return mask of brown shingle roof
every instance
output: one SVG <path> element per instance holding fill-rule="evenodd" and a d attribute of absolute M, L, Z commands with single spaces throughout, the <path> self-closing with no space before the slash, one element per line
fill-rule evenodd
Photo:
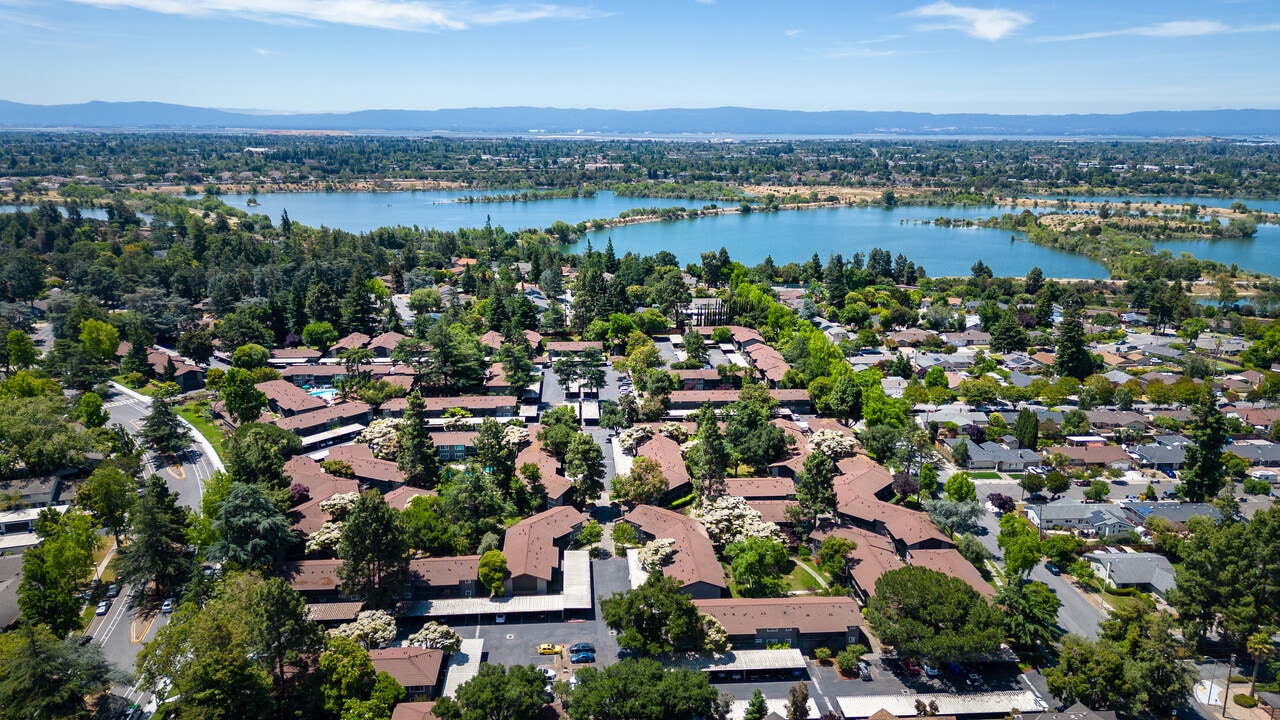
<path fill-rule="evenodd" d="M 516 465 L 517 469 L 527 463 L 531 463 L 537 466 L 541 475 L 541 482 L 549 499 L 557 502 L 566 496 L 573 484 L 561 473 L 559 461 L 550 453 L 545 450 L 540 441 L 536 437 L 541 426 L 536 425 L 529 428 L 531 440 L 529 444 L 522 448 L 516 457 Z"/>
<path fill-rule="evenodd" d="M 603 351 L 603 343 L 598 341 L 548 341 L 546 344 L 546 349 L 548 353 L 554 352 L 561 353 L 580 353 L 592 348 Z"/>
<path fill-rule="evenodd" d="M 715 617 L 730 635 L 754 635 L 759 629 L 776 628 L 795 628 L 798 632 L 807 634 L 844 633 L 850 627 L 861 627 L 864 623 L 857 602 L 849 597 L 798 596 L 782 598 L 731 598 L 692 600 L 699 611 Z"/>
<path fill-rule="evenodd" d="M 794 479 L 782 477 L 760 477 L 756 478 L 725 478 L 725 495 L 741 497 L 751 500 L 782 500 L 793 498 L 795 494 Z"/>
<path fill-rule="evenodd" d="M 873 497 L 892 485 L 893 477 L 888 470 L 865 455 L 855 455 L 842 458 L 836 462 L 838 474 L 834 480 L 835 489 L 838 495 L 843 491 L 869 497 Z"/>
<path fill-rule="evenodd" d="M 409 566 L 410 575 L 415 584 L 437 587 L 457 586 L 461 581 L 478 579 L 478 567 L 480 555 L 470 556 L 421 558 L 411 560 Z"/>
<path fill-rule="evenodd" d="M 329 350 L 335 355 L 339 352 L 345 350 L 363 347 L 368 344 L 371 339 L 369 335 L 358 332 L 354 332 L 338 340 Z"/>
<path fill-rule="evenodd" d="M 318 559 L 316 560 L 306 560 L 284 563 L 278 566 L 278 571 L 281 577 L 287 581 L 296 592 L 318 591 L 332 591 L 341 584 L 337 573 L 343 561 L 336 559 Z"/>
<path fill-rule="evenodd" d="M 388 672 L 404 688 L 422 687 L 434 687 L 439 679 L 444 656 L 444 651 L 437 649 L 429 649 L 413 647 L 399 647 L 370 650 L 369 655 L 376 672 Z"/>
<path fill-rule="evenodd" d="M 358 444 L 338 446 L 329 449 L 328 460 L 336 460 L 348 463 L 355 472 L 357 478 L 373 482 L 394 483 L 404 483 L 404 475 L 395 462 L 380 459 L 375 457 L 368 445 Z"/>
<path fill-rule="evenodd" d="M 424 409 L 430 412 L 442 412 L 448 409 L 456 407 L 472 411 L 481 411 L 505 408 L 516 408 L 517 404 L 516 400 L 510 396 L 492 395 L 476 396 L 424 397 Z M 403 412 L 407 407 L 407 398 L 394 398 L 382 404 L 381 408 L 385 411 L 398 411 Z"/>
<path fill-rule="evenodd" d="M 798 502 L 794 500 L 767 500 L 753 499 L 745 501 L 748 506 L 760 513 L 762 520 L 779 524 L 788 524 L 792 522 L 788 514 L 789 508 L 798 506 Z"/>
<path fill-rule="evenodd" d="M 723 570 L 715 553 L 714 547 L 702 524 L 696 520 L 672 511 L 648 505 L 639 505 L 622 518 L 635 525 L 643 532 L 656 538 L 669 538 L 674 540 L 673 548 L 675 552 L 669 564 L 662 569 L 665 576 L 677 578 L 686 586 L 698 582 L 702 582 L 726 589 Z"/>
<path fill-rule="evenodd" d="M 668 482 L 668 490 L 674 490 L 690 483 L 691 477 L 687 470 L 679 444 L 670 438 L 659 434 L 650 437 L 637 447 L 637 457 L 645 457 L 657 462 Z"/>
<path fill-rule="evenodd" d="M 343 422 L 369 415 L 372 409 L 370 405 L 361 401 L 352 401 L 337 404 L 298 415 L 275 420 L 274 424 L 283 429 L 293 431 L 305 430 L 310 428 L 335 422 Z"/>
<path fill-rule="evenodd" d="M 437 716 L 432 712 L 436 702 L 401 702 L 394 707 L 390 720 L 437 720 Z"/>
<path fill-rule="evenodd" d="M 327 407 L 327 403 L 320 399 L 312 396 L 294 384 L 282 379 L 278 379 L 259 383 L 254 386 L 266 395 L 269 401 L 283 412 L 291 414 L 305 413 Z"/>
<path fill-rule="evenodd" d="M 554 543 L 573 532 L 577 526 L 585 522 L 589 517 L 571 506 L 560 506 L 524 519 L 507 530 L 502 551 L 507 558 L 509 571 L 512 577 L 529 576 L 551 581 L 554 569 L 560 567 L 560 552 Z"/>
<path fill-rule="evenodd" d="M 700 404 L 709 403 L 722 405 L 737 402 L 739 395 L 739 390 L 675 390 L 670 395 L 672 404 L 685 404 L 689 403 Z M 789 402 L 804 401 L 809 399 L 808 391 L 803 389 L 770 389 L 770 394 L 774 399 L 783 402 Z"/>
<path fill-rule="evenodd" d="M 907 566 L 896 552 L 892 541 L 889 537 L 855 527 L 843 527 L 821 530 L 813 533 L 813 537 L 823 540 L 832 537 L 841 537 L 857 543 L 857 548 L 850 553 L 847 566 L 849 573 L 856 583 L 869 595 L 874 593 L 876 581 L 887 572 Z"/>
<path fill-rule="evenodd" d="M 410 502 L 416 497 L 423 496 L 433 496 L 438 494 L 434 491 L 402 485 L 389 492 L 384 495 L 384 501 L 389 505 L 401 511 L 405 510 Z"/>
<path fill-rule="evenodd" d="M 400 341 L 406 339 L 406 336 L 397 332 L 388 332 L 379 335 L 371 339 L 367 346 L 371 349 L 385 349 L 389 351 L 394 349 Z"/>

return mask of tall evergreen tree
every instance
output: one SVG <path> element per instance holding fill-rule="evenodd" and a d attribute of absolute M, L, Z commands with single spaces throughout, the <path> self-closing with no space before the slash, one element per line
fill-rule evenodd
<path fill-rule="evenodd" d="M 1027 334 L 1012 311 L 1006 311 L 992 329 L 990 345 L 992 351 L 1002 353 L 1026 351 L 1028 340 Z"/>
<path fill-rule="evenodd" d="M 399 469 L 405 474 L 406 482 L 411 487 L 433 489 L 439 480 L 440 468 L 438 454 L 431 435 L 428 430 L 423 398 L 416 392 L 409 395 L 407 408 L 402 422 L 398 429 L 399 439 L 399 449 L 396 459 Z"/>
<path fill-rule="evenodd" d="M 692 458 L 690 462 L 702 496 L 708 498 L 723 494 L 723 483 L 730 457 L 724 438 L 719 429 L 716 411 L 707 403 L 697 413 L 697 443 L 690 451 Z"/>
<path fill-rule="evenodd" d="M 170 399 L 163 394 L 158 394 L 153 398 L 150 412 L 145 420 L 140 435 L 158 454 L 175 454 L 191 446 L 191 435 L 186 426 L 182 423 L 173 409 Z"/>
<path fill-rule="evenodd" d="M 361 496 L 348 512 L 338 547 L 338 554 L 342 561 L 338 572 L 345 593 L 364 598 L 372 607 L 379 608 L 388 605 L 409 580 L 408 566 L 409 552 L 407 533 L 396 509 L 388 505 L 376 492 L 365 492 Z"/>
<path fill-rule="evenodd" d="M 1096 360 L 1090 353 L 1086 343 L 1083 322 L 1078 312 L 1070 312 L 1063 320 L 1059 329 L 1056 348 L 1056 369 L 1059 375 L 1073 378 L 1082 381 L 1094 373 L 1097 368 Z"/>
<path fill-rule="evenodd" d="M 1184 499 L 1194 502 L 1203 502 L 1214 497 L 1225 486 L 1226 478 L 1222 457 L 1229 435 L 1226 417 L 1213 403 L 1202 402 L 1193 406 L 1189 434 L 1194 442 L 1186 446 L 1186 456 L 1181 476 L 1183 482 L 1179 487 L 1179 493 Z"/>
<path fill-rule="evenodd" d="M 1037 413 L 1024 407 L 1019 413 L 1016 419 L 1013 433 L 1021 448 L 1028 449 L 1033 451 L 1037 448 L 1039 431 L 1039 422 Z"/>
<path fill-rule="evenodd" d="M 121 578 L 126 582 L 140 587 L 154 581 L 161 592 L 172 587 L 185 576 L 190 566 L 190 560 L 184 551 L 188 521 L 186 510 L 177 504 L 177 496 L 171 492 L 163 479 L 153 473 L 148 480 L 131 514 L 131 528 L 132 542 L 119 551 L 118 567 Z"/>
<path fill-rule="evenodd" d="M 804 470 L 795 479 L 795 489 L 798 506 L 803 519 L 812 526 L 819 516 L 833 511 L 835 506 L 835 497 L 833 484 L 835 473 L 835 466 L 830 457 L 822 452 L 811 452 L 804 462 Z"/>

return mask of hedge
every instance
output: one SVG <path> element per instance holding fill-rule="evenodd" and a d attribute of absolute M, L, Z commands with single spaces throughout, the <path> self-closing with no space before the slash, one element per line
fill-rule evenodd
<path fill-rule="evenodd" d="M 1243 708 L 1254 708 L 1258 703 L 1257 699 L 1248 694 L 1241 693 L 1234 696 L 1233 701 L 1239 706 Z"/>

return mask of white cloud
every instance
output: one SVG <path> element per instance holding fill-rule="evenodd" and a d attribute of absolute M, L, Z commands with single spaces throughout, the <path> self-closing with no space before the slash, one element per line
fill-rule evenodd
<path fill-rule="evenodd" d="M 166 14 L 200 17 L 227 15 L 265 22 L 288 23 L 315 22 L 411 31 L 436 30 L 460 30 L 476 25 L 512 24 L 544 19 L 584 19 L 603 16 L 592 8 L 579 8 L 540 3 L 476 8 L 467 3 L 444 4 L 430 0 L 69 0 L 77 3 L 109 8 L 131 8 Z"/>
<path fill-rule="evenodd" d="M 279 51 L 277 51 L 261 48 L 257 48 L 253 51 L 259 55 L 265 57 L 273 56 L 281 54 Z"/>
<path fill-rule="evenodd" d="M 1234 27 L 1215 20 L 1190 20 L 1186 21 L 1169 21 L 1151 25 L 1113 30 L 1089 32 L 1062 36 L 1049 36 L 1037 39 L 1041 42 L 1056 42 L 1085 40 L 1124 36 L 1133 36 L 1167 38 L 1181 38 L 1225 34 L 1267 32 L 1280 30 L 1280 24 L 1272 24 Z"/>
<path fill-rule="evenodd" d="M 938 30 L 943 29 L 958 30 L 972 37 L 992 41 L 998 40 L 1033 22 L 1026 13 L 1013 10 L 998 8 L 989 9 L 959 6 L 942 0 L 905 13 L 907 17 L 937 18 L 943 21 L 916 26 L 920 30 Z"/>
<path fill-rule="evenodd" d="M 795 37 L 801 34 L 802 31 L 799 29 L 789 29 L 784 31 L 788 37 Z"/>

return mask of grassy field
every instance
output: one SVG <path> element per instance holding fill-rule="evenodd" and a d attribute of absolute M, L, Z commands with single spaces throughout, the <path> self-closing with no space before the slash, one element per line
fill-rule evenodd
<path fill-rule="evenodd" d="M 788 591 L 807 591 L 812 592 L 821 589 L 819 582 L 795 562 L 789 560 L 783 568 L 784 572 L 781 577 L 785 582 Z M 738 598 L 745 597 L 741 587 L 733 576 L 731 566 L 727 563 L 722 563 L 722 567 L 728 580 L 731 597 Z"/>
<path fill-rule="evenodd" d="M 978 471 L 976 472 L 970 472 L 969 475 L 972 479 L 993 480 L 1002 479 L 999 473 L 992 471 Z"/>
<path fill-rule="evenodd" d="M 208 400 L 196 400 L 183 404 L 177 408 L 178 414 L 192 424 L 197 430 L 213 447 L 218 456 L 222 457 L 222 444 L 225 436 L 219 426 L 209 419 L 208 413 L 209 405 Z"/>

